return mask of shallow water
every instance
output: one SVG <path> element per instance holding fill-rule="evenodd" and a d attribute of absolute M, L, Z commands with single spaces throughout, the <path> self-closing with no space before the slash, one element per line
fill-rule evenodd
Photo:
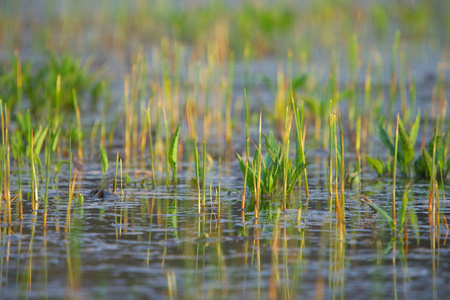
<path fill-rule="evenodd" d="M 355 199 L 356 189 L 346 189 L 346 234 L 340 237 L 327 189 L 323 183 L 314 176 L 310 178 L 310 196 L 307 200 L 302 192 L 296 191 L 289 200 L 287 212 L 280 212 L 280 199 L 264 204 L 260 220 L 255 220 L 252 212 L 241 212 L 240 207 L 240 195 L 232 189 L 242 189 L 238 177 L 222 181 L 220 220 L 216 193 L 210 196 L 208 191 L 205 212 L 198 216 L 197 211 L 197 190 L 182 180 L 176 188 L 127 187 L 120 202 L 86 201 L 83 205 L 72 207 L 71 224 L 66 228 L 67 199 L 62 195 L 52 197 L 47 230 L 42 228 L 42 210 L 35 219 L 26 204 L 23 221 L 15 220 L 11 228 L 2 224 L 1 247 L 1 271 L 2 299 L 23 298 L 103 298 L 107 299 L 140 298 L 164 299 L 168 297 L 188 299 L 201 298 L 214 299 L 271 298 L 327 298 L 343 296 L 354 299 L 400 298 L 417 299 L 429 298 L 444 299 L 449 291 L 450 267 L 450 256 L 445 227 L 433 231 L 429 225 L 427 207 L 427 184 L 414 186 L 410 198 L 410 216 L 417 215 L 417 235 L 413 226 L 408 226 L 408 242 L 401 237 L 393 238 L 385 220 L 377 217 L 367 205 Z M 369 198 L 389 211 L 390 184 L 370 179 L 363 180 L 363 189 Z M 84 178 L 80 172 L 80 182 L 84 182 L 82 193 L 97 183 Z M 401 199 L 404 187 L 400 182 L 397 197 Z M 186 178 L 191 176 L 185 171 L 179 175 Z M 68 188 L 61 184 L 60 191 Z M 208 173 L 217 173 L 217 168 Z M 218 186 L 214 181 L 213 190 Z"/>

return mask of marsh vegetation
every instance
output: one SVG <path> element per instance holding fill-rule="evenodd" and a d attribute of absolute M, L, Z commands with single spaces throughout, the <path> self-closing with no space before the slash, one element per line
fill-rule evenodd
<path fill-rule="evenodd" d="M 204 299 L 393 298 L 442 299 L 449 291 L 448 204 L 448 174 L 450 169 L 447 100 L 450 65 L 450 23 L 443 13 L 450 10 L 448 1 L 420 1 L 372 2 L 323 0 L 306 3 L 259 1 L 64 1 L 7 1 L 0 4 L 0 114 L 1 122 L 0 167 L 0 284 L 3 298 L 169 298 Z"/>

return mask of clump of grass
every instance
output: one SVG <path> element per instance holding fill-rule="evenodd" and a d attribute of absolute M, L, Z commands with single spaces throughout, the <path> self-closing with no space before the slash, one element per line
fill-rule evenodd
<path fill-rule="evenodd" d="M 398 155 L 395 157 L 395 146 L 391 138 L 383 126 L 384 119 L 380 119 L 378 126 L 378 133 L 381 140 L 394 159 L 398 159 L 398 161 L 402 174 L 407 177 L 412 177 L 412 172 L 413 162 L 415 155 L 414 147 L 416 140 L 420 124 L 420 111 L 419 111 L 414 122 L 411 126 L 409 131 L 406 130 L 401 118 L 398 119 L 399 140 L 398 151 Z M 393 173 L 394 169 L 389 161 L 386 164 L 383 159 L 373 157 L 366 155 L 366 160 L 377 173 L 380 176 Z"/>
<path fill-rule="evenodd" d="M 6 200 L 7 216 L 7 221 L 8 225 L 11 225 L 12 221 L 11 201 L 10 178 L 10 172 L 11 168 L 10 161 L 10 145 L 9 132 L 6 124 L 8 117 L 8 113 L 7 108 L 3 106 L 3 103 L 0 99 L 0 112 L 1 122 L 2 138 L 1 165 L 2 169 L 1 174 L 1 179 L 0 183 L 2 191 L 2 200 L 0 203 L 3 202 L 3 196 Z"/>
<path fill-rule="evenodd" d="M 305 136 L 304 132 L 306 131 L 304 127 L 304 103 L 302 103 L 301 113 L 299 108 L 295 106 L 294 99 L 292 92 L 292 86 L 291 84 L 292 104 L 295 119 L 296 135 L 296 156 L 295 161 L 296 165 L 306 164 L 305 153 Z M 305 192 L 307 198 L 309 195 L 309 191 L 307 171 L 305 167 L 304 172 L 303 170 L 305 186 Z M 299 179 L 299 186 L 301 182 L 301 176 Z"/>
<path fill-rule="evenodd" d="M 0 62 L 0 99 L 2 99 L 4 103 L 11 111 L 16 108 L 20 111 L 22 111 L 23 105 L 23 83 L 29 81 L 30 71 L 31 64 L 22 64 L 20 56 L 16 50 L 12 59 L 12 65 L 9 66 Z"/>
<path fill-rule="evenodd" d="M 75 100 L 72 95 L 73 90 L 84 98 L 88 98 L 92 99 L 94 105 L 99 98 L 103 88 L 102 79 L 90 71 L 90 66 L 88 62 L 83 62 L 75 57 L 67 54 L 63 55 L 49 54 L 40 66 L 35 66 L 30 63 L 22 63 L 19 54 L 16 52 L 13 59 L 14 67 L 8 69 L 4 64 L 0 64 L 0 98 L 5 99 L 8 107 L 11 109 L 16 107 L 20 113 L 24 107 L 23 98 L 26 98 L 32 115 L 37 116 L 48 108 L 51 108 L 50 112 L 70 111 L 74 106 Z M 55 83 L 60 79 L 60 95 L 56 98 Z M 43 105 L 42 99 L 48 99 L 47 105 Z"/>
<path fill-rule="evenodd" d="M 290 121 L 286 121 L 286 131 L 284 145 L 277 141 L 272 131 L 268 136 L 264 134 L 265 140 L 265 144 L 267 152 L 263 157 L 260 141 L 255 153 L 253 161 L 246 162 L 239 154 L 236 154 L 243 175 L 246 176 L 245 181 L 247 185 L 252 192 L 256 199 L 258 195 L 269 197 L 278 192 L 283 192 L 283 195 L 289 196 L 292 192 L 296 184 L 302 173 L 306 169 L 306 164 L 300 160 L 294 160 L 289 157 L 289 139 L 290 125 Z"/>
<path fill-rule="evenodd" d="M 446 160 L 447 138 L 445 133 L 440 133 L 435 130 L 433 135 L 426 149 L 423 149 L 419 157 L 415 160 L 414 165 L 414 169 L 416 177 L 430 180 L 430 179 L 434 177 L 439 176 L 443 179 L 447 176 L 450 170 L 450 158 Z M 433 159 L 433 153 L 435 153 L 434 162 Z M 433 168 L 433 165 L 438 166 Z M 437 172 L 439 168 L 439 172 Z"/>
<path fill-rule="evenodd" d="M 397 227 L 396 201 L 396 166 L 397 162 L 399 141 L 401 138 L 400 128 L 401 120 L 398 114 L 397 117 L 397 121 L 394 148 L 393 178 L 392 197 L 392 215 L 390 216 L 388 212 L 387 212 L 365 196 L 366 195 L 362 194 L 358 197 L 361 201 L 365 202 L 385 219 L 387 220 L 391 229 L 395 234 L 396 232 L 401 233 L 405 227 L 407 208 L 408 203 L 409 185 L 406 188 L 405 193 L 402 200 L 402 204 L 399 217 L 400 223 Z M 432 209 L 432 202 L 430 199 L 430 213 Z M 431 200 L 431 194 L 430 197 Z"/>
<path fill-rule="evenodd" d="M 407 223 L 411 224 L 416 232 L 416 236 L 419 237 L 419 232 L 417 216 L 412 209 L 408 210 L 408 207 L 411 190 L 411 181 L 406 186 L 403 195 L 402 200 L 402 204 L 398 216 L 399 223 L 396 222 L 393 216 L 395 216 L 395 212 L 391 215 L 384 209 L 363 194 L 357 197 L 360 201 L 367 203 L 371 208 L 388 222 L 389 226 L 393 233 L 397 233 L 399 234 L 404 233 L 406 236 Z"/>

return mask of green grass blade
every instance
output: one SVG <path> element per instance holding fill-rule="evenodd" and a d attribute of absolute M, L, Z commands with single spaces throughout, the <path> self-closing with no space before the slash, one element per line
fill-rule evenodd
<path fill-rule="evenodd" d="M 100 149 L 101 160 L 101 164 L 103 176 L 104 180 L 106 177 L 106 173 L 108 169 L 108 159 L 107 154 L 102 144 L 101 142 L 99 147 Z"/>
<path fill-rule="evenodd" d="M 303 163 L 299 164 L 301 165 L 297 165 L 292 173 L 289 177 L 287 192 L 288 195 L 291 194 L 295 186 L 297 181 L 301 175 L 301 174 L 305 169 L 307 165 Z"/>
<path fill-rule="evenodd" d="M 53 178 L 53 181 L 56 182 L 58 175 L 61 169 L 61 167 L 65 165 L 70 166 L 70 161 L 68 160 L 62 160 L 64 161 L 60 161 L 56 166 L 55 174 Z"/>
<path fill-rule="evenodd" d="M 391 139 L 386 131 L 383 126 L 383 119 L 381 119 L 378 125 L 378 133 L 380 138 L 383 143 L 389 150 L 391 155 L 394 156 L 395 149 L 394 144 L 393 144 Z"/>
<path fill-rule="evenodd" d="M 419 129 L 420 125 L 420 110 L 419 108 L 415 121 L 411 127 L 410 134 L 410 138 L 413 144 L 415 144 Z"/>
<path fill-rule="evenodd" d="M 171 141 L 169 153 L 169 158 L 173 174 L 173 180 L 176 185 L 177 183 L 177 167 L 178 149 L 178 145 L 180 129 L 180 125 L 178 125 L 175 131 Z"/>
<path fill-rule="evenodd" d="M 408 169 L 410 162 L 414 159 L 415 153 L 414 148 L 414 144 L 410 138 L 408 134 L 404 128 L 403 122 L 399 119 L 399 133 L 401 149 L 401 155 L 399 155 L 399 159 L 403 164 L 403 170 L 406 176 L 408 173 Z"/>
<path fill-rule="evenodd" d="M 367 155 L 365 156 L 367 162 L 377 173 L 380 178 L 383 175 L 385 167 L 383 162 L 381 159 L 377 159 Z"/>
<path fill-rule="evenodd" d="M 362 194 L 361 197 L 359 197 L 357 198 L 366 203 L 374 210 L 378 213 L 385 219 L 387 220 L 392 230 L 394 230 L 395 229 L 394 222 L 391 216 L 383 209 L 377 205 L 371 200 Z"/>

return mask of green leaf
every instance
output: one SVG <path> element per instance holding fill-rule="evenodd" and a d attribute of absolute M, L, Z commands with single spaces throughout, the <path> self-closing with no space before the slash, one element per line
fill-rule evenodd
<path fill-rule="evenodd" d="M 288 195 L 291 194 L 295 186 L 297 181 L 301 175 L 301 174 L 305 169 L 307 165 L 303 163 L 301 164 L 296 166 L 294 170 L 287 180 L 289 180 L 288 184 L 287 191 L 286 191 Z"/>
<path fill-rule="evenodd" d="M 174 133 L 172 138 L 169 152 L 169 156 L 170 162 L 173 168 L 175 168 L 177 164 L 178 145 L 180 129 L 180 125 L 178 125 Z"/>
<path fill-rule="evenodd" d="M 425 158 L 423 152 L 417 159 L 414 163 L 414 167 L 415 175 L 420 178 L 427 178 L 428 174 L 428 169 Z"/>
<path fill-rule="evenodd" d="M 378 133 L 380 138 L 383 143 L 388 149 L 390 152 L 391 156 L 394 156 L 395 154 L 395 148 L 391 139 L 387 133 L 383 126 L 383 122 L 384 120 L 383 118 L 379 121 L 378 128 Z"/>
<path fill-rule="evenodd" d="M 66 166 L 70 167 L 70 162 L 68 160 L 64 160 L 62 161 L 61 161 L 57 164 L 54 177 L 53 180 L 55 183 L 57 179 L 57 178 L 61 168 L 64 165 L 68 165 Z"/>
<path fill-rule="evenodd" d="M 428 152 L 424 150 L 423 150 L 422 154 L 426 165 L 428 178 L 430 178 L 435 175 L 433 174 L 432 173 L 433 165 L 434 163 L 432 158 Z"/>
<path fill-rule="evenodd" d="M 58 126 L 55 132 L 52 137 L 51 149 L 53 153 L 54 152 L 56 151 L 57 143 L 59 138 L 60 132 L 60 126 Z"/>
<path fill-rule="evenodd" d="M 42 147 L 46 137 L 47 137 L 47 133 L 49 128 L 49 125 L 47 125 L 47 126 L 42 129 L 43 128 L 39 128 L 37 132 L 34 133 L 34 142 L 33 140 L 34 145 L 33 145 L 35 153 L 40 154 Z"/>
<path fill-rule="evenodd" d="M 413 160 L 415 155 L 414 150 L 414 145 L 404 127 L 403 123 L 400 119 L 399 124 L 399 134 L 402 152 L 402 160 L 404 167 L 404 171 L 406 175 L 408 172 L 408 167 L 409 163 Z"/>
<path fill-rule="evenodd" d="M 280 144 L 277 142 L 272 131 L 271 131 L 269 135 L 270 136 L 264 135 L 266 143 L 266 147 L 270 155 L 275 162 L 279 156 L 279 154 L 278 153 L 281 148 Z"/>
<path fill-rule="evenodd" d="M 302 74 L 304 75 L 300 75 L 293 78 L 292 82 L 292 86 L 293 90 L 296 90 L 305 86 L 307 82 L 308 78 L 308 74 Z"/>
<path fill-rule="evenodd" d="M 413 144 L 415 144 L 418 133 L 419 128 L 420 124 L 420 110 L 419 108 L 415 121 L 412 126 L 410 132 L 410 138 Z"/>
<path fill-rule="evenodd" d="M 246 169 L 247 168 L 248 168 L 247 173 L 247 185 L 253 193 L 255 185 L 254 184 L 254 170 L 250 162 L 246 163 L 242 157 L 237 153 L 236 154 L 241 170 L 242 173 L 245 177 Z"/>
<path fill-rule="evenodd" d="M 200 165 L 199 160 L 198 149 L 196 145 L 195 146 L 195 174 L 197 182 L 199 182 L 200 178 Z"/>
<path fill-rule="evenodd" d="M 394 223 L 392 217 L 383 209 L 377 205 L 371 200 L 366 197 L 367 196 L 361 195 L 362 196 L 357 198 L 366 203 L 373 209 L 377 212 L 384 218 L 387 220 L 392 230 L 396 230 L 395 229 Z"/>
<path fill-rule="evenodd" d="M 367 162 L 377 173 L 380 178 L 384 173 L 385 167 L 383 160 L 374 158 L 370 156 L 366 155 L 365 157 Z"/>
<path fill-rule="evenodd" d="M 448 176 L 447 175 L 450 170 L 450 158 L 448 159 L 447 159 L 444 172 L 444 176 Z"/>
<path fill-rule="evenodd" d="M 107 154 L 102 144 L 100 142 L 100 149 L 101 161 L 101 165 L 102 169 L 103 177 L 105 177 L 105 175 L 108 169 L 108 159 Z"/>
<path fill-rule="evenodd" d="M 346 91 L 339 92 L 338 97 L 338 101 L 340 101 L 344 99 L 350 99 L 354 96 L 355 92 L 352 90 L 344 90 Z"/>
<path fill-rule="evenodd" d="M 303 97 L 303 100 L 308 108 L 314 113 L 316 117 L 320 114 L 320 100 L 316 98 L 308 96 L 309 97 Z"/>
<path fill-rule="evenodd" d="M 180 129 L 180 125 L 178 125 L 173 135 L 170 146 L 169 153 L 169 162 L 171 166 L 173 175 L 173 180 L 176 186 L 177 182 L 177 167 L 178 149 L 178 145 Z"/>
<path fill-rule="evenodd" d="M 296 155 L 295 159 L 296 165 L 297 165 L 303 162 L 302 155 L 303 151 L 303 147 L 301 139 L 302 135 L 301 128 L 301 122 L 299 110 L 298 108 L 294 106 L 294 102 L 292 102 L 295 120 L 296 132 Z"/>

